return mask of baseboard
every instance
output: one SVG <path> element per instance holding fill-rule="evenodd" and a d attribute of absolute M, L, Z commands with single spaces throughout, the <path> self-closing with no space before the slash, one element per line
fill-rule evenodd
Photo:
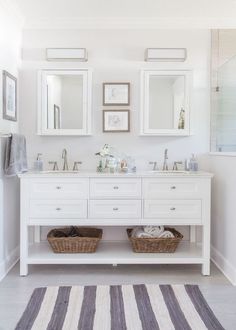
<path fill-rule="evenodd" d="M 236 268 L 219 252 L 215 247 L 211 246 L 211 258 L 212 262 L 216 265 L 229 281 L 235 286 L 236 286 Z"/>
<path fill-rule="evenodd" d="M 17 262 L 19 259 L 19 255 L 20 249 L 18 245 L 10 254 L 9 254 L 5 260 L 0 263 L 0 283 L 3 279 L 11 269 Z"/>

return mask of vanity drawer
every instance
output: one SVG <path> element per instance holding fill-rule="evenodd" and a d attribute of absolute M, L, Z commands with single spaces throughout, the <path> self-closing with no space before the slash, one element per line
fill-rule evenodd
<path fill-rule="evenodd" d="M 131 178 L 119 179 L 121 178 L 110 178 L 102 179 L 98 178 L 100 179 L 91 179 L 90 182 L 90 198 L 103 198 L 107 199 L 122 198 L 141 198 L 141 179 Z"/>
<path fill-rule="evenodd" d="M 169 178 L 157 179 L 153 178 L 151 179 L 143 179 L 143 198 L 150 199 L 169 198 L 167 199 L 178 198 L 195 198 L 200 197 L 204 195 L 205 189 L 205 183 L 201 180 L 195 180 L 186 178 Z"/>
<path fill-rule="evenodd" d="M 49 179 L 44 179 L 34 180 L 30 182 L 30 198 L 35 199 L 87 199 L 88 195 L 88 191 L 89 179 L 65 179 L 51 178 Z"/>
<path fill-rule="evenodd" d="M 65 218 L 72 219 L 83 218 L 87 218 L 87 200 L 62 200 L 58 201 L 52 200 L 30 200 L 30 209 L 29 213 L 31 218 Z"/>
<path fill-rule="evenodd" d="M 89 217 L 92 218 L 113 218 L 117 219 L 122 218 L 120 219 L 129 218 L 127 219 L 134 218 L 141 218 L 141 200 L 90 200 L 89 209 Z"/>
<path fill-rule="evenodd" d="M 201 200 L 144 200 L 144 218 L 148 218 L 179 219 L 201 219 Z"/>

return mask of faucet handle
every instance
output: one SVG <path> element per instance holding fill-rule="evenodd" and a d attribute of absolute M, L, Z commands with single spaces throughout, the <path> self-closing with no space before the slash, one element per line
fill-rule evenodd
<path fill-rule="evenodd" d="M 78 165 L 82 164 L 82 162 L 80 161 L 76 161 L 74 162 L 73 171 L 79 171 Z"/>
<path fill-rule="evenodd" d="M 153 165 L 153 171 L 158 170 L 157 163 L 156 161 L 149 161 L 149 164 L 152 165 Z"/>
<path fill-rule="evenodd" d="M 53 171 L 58 171 L 59 170 L 58 166 L 57 161 L 49 161 L 48 163 L 53 165 Z"/>
<path fill-rule="evenodd" d="M 184 163 L 181 161 L 175 161 L 173 166 L 173 170 L 176 170 L 177 172 L 178 168 L 178 163 L 179 165 L 182 164 Z"/>

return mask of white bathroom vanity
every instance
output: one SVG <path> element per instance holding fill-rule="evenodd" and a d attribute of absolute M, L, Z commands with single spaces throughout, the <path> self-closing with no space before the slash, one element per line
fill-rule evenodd
<path fill-rule="evenodd" d="M 31 172 L 19 175 L 21 183 L 21 232 L 20 274 L 24 276 L 28 274 L 28 264 L 202 264 L 202 275 L 210 275 L 210 216 L 211 194 L 211 182 L 212 174 L 204 172 L 181 172 L 171 173 L 159 171 L 149 171 L 131 174 L 102 174 L 93 172 L 63 173 L 51 173 L 47 172 L 35 173 Z M 45 226 L 71 226 L 69 225 L 102 227 L 107 226 L 119 226 L 123 227 L 153 225 L 190 226 L 190 237 L 188 241 L 184 240 L 180 243 L 175 253 L 134 253 L 129 241 L 101 241 L 95 254 L 54 254 L 47 241 L 41 241 L 40 227 Z M 202 227 L 201 243 L 196 241 L 196 226 Z M 29 228 L 34 226 L 34 242 L 29 241 Z"/>

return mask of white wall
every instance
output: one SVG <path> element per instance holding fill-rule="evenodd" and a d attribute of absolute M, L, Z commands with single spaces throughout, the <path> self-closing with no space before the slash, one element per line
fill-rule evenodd
<path fill-rule="evenodd" d="M 19 183 L 17 178 L 4 178 L 3 171 L 3 163 L 6 139 L 0 139 L 0 161 L 2 166 L 0 168 L 0 281 L 7 271 L 17 259 L 19 253 L 18 249 L 19 243 L 19 229 L 20 225 L 19 212 Z M 0 90 L 2 90 L 2 70 L 6 70 L 10 73 L 17 77 L 20 63 L 20 55 L 21 33 L 16 17 L 11 16 L 11 15 L 6 8 L 2 6 L 2 2 L 0 2 Z M 2 119 L 2 96 L 0 101 L 0 132 L 18 132 L 18 123 L 13 122 Z"/>
<path fill-rule="evenodd" d="M 46 168 L 48 160 L 58 160 L 62 167 L 61 154 L 62 148 L 66 147 L 68 150 L 71 168 L 73 160 L 82 160 L 84 169 L 95 169 L 98 161 L 94 155 L 104 143 L 108 143 L 136 159 L 137 169 L 147 169 L 149 160 L 156 160 L 162 163 L 164 148 L 169 148 L 170 161 L 179 160 L 189 157 L 192 152 L 202 155 L 208 151 L 209 131 L 209 67 L 210 45 L 210 32 L 206 30 L 82 30 L 25 30 L 23 37 L 23 65 L 20 78 L 22 84 L 20 105 L 22 114 L 21 129 L 27 137 L 29 158 L 31 165 L 38 152 L 42 152 Z M 43 68 L 64 68 L 72 68 L 89 67 L 93 69 L 93 137 L 41 137 L 36 135 L 37 93 L 37 70 Z M 193 76 L 192 115 L 195 134 L 190 137 L 139 137 L 140 86 L 140 72 L 142 68 L 193 70 Z M 102 126 L 102 97 L 102 82 L 131 82 L 131 103 L 130 107 L 131 113 L 131 133 L 102 133 Z M 54 63 L 45 61 L 45 47 L 87 47 L 90 60 L 86 63 Z M 148 47 L 186 47 L 188 51 L 187 61 L 183 63 L 144 63 L 144 50 Z"/>

